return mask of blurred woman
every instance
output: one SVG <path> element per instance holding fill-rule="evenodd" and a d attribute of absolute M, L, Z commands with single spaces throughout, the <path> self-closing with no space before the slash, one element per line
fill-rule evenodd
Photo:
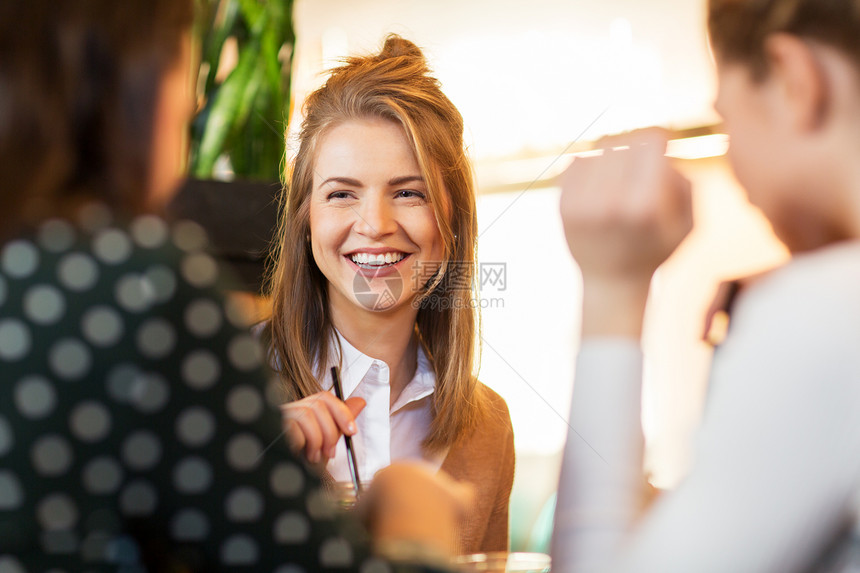
<path fill-rule="evenodd" d="M 190 223 L 169 224 L 157 214 L 180 180 L 185 135 L 192 102 L 190 83 L 191 0 L 97 0 L 79 1 L 11 0 L 0 3 L 0 170 L 4 187 L 0 200 L 0 374 L 0 569 L 4 571 L 366 571 L 379 565 L 359 524 L 337 518 L 321 493 L 319 482 L 289 451 L 283 439 L 280 411 L 264 399 L 265 369 L 242 314 L 219 294 L 222 272 L 206 250 L 202 229 Z M 443 558 L 454 550 L 450 538 L 459 508 L 457 489 L 443 481 L 422 478 L 420 470 L 401 466 L 382 476 L 385 495 L 373 515 L 378 542 L 398 546 L 401 558 Z"/>
<path fill-rule="evenodd" d="M 289 174 L 275 270 L 270 285 L 274 309 L 266 327 L 273 365 L 280 371 L 289 400 L 284 409 L 286 427 L 294 445 L 313 463 L 325 464 L 327 481 L 349 481 L 347 453 L 340 435 L 353 436 L 360 478 L 368 480 L 394 460 L 421 460 L 475 486 L 477 503 L 466 522 L 460 544 L 461 552 L 507 550 L 508 505 L 514 470 L 513 435 L 505 402 L 474 377 L 476 314 L 473 287 L 476 256 L 476 210 L 471 168 L 464 151 L 462 117 L 429 74 L 422 52 L 409 41 L 391 35 L 378 55 L 350 58 L 345 65 L 332 71 L 325 85 L 308 97 L 295 161 Z M 339 366 L 347 404 L 335 399 L 329 372 L 332 366 Z"/>
<path fill-rule="evenodd" d="M 857 571 L 857 538 L 851 539 L 860 475 L 860 237 L 860 69 L 860 4 L 853 0 L 709 0 L 709 23 L 720 83 L 716 105 L 732 142 L 727 156 L 750 201 L 763 212 L 794 257 L 787 265 L 749 282 L 735 299 L 728 336 L 714 356 L 708 403 L 692 466 L 685 480 L 646 510 L 643 506 L 641 399 L 642 356 L 638 343 L 652 273 L 684 238 L 691 225 L 690 186 L 665 157 L 666 135 L 650 129 L 606 142 L 603 156 L 575 161 L 564 177 L 561 207 L 568 243 L 584 275 L 582 346 L 578 357 L 571 423 L 561 478 L 554 540 L 553 567 L 566 571 L 637 572 L 744 572 Z"/>

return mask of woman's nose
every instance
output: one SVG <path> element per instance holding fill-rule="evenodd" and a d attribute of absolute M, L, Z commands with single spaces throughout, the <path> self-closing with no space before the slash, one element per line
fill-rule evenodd
<path fill-rule="evenodd" d="M 388 235 L 396 231 L 397 225 L 392 206 L 387 203 L 383 197 L 375 196 L 371 195 L 364 198 L 356 211 L 357 219 L 355 229 L 358 233 L 374 239 Z"/>

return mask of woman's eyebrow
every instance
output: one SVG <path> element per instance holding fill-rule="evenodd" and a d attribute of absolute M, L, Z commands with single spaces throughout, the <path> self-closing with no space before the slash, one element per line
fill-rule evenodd
<path fill-rule="evenodd" d="M 416 181 L 420 182 L 424 182 L 424 178 L 419 175 L 411 175 L 407 176 L 403 176 L 394 178 L 387 183 L 391 186 L 395 186 Z"/>
<path fill-rule="evenodd" d="M 333 183 L 337 183 L 353 187 L 363 187 L 362 183 L 358 180 L 346 177 L 330 177 L 323 181 L 318 185 L 318 189 L 328 184 Z"/>

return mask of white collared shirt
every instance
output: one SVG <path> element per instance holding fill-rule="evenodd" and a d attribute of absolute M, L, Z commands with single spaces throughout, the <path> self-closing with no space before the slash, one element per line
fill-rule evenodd
<path fill-rule="evenodd" d="M 421 444 L 429 432 L 432 419 L 431 404 L 436 382 L 433 368 L 422 347 L 418 345 L 417 366 L 415 374 L 402 391 L 396 402 L 390 407 L 389 367 L 385 362 L 363 354 L 336 331 L 342 350 L 340 376 L 344 397 L 362 397 L 368 404 L 356 419 L 357 432 L 352 438 L 361 482 L 369 482 L 376 472 L 397 460 L 422 460 L 430 463 L 436 470 L 440 467 L 447 451 L 430 456 L 422 450 Z M 345 442 L 341 439 L 336 448 L 336 455 L 327 463 L 327 469 L 336 481 L 349 481 L 351 477 L 348 466 Z M 320 381 L 323 388 L 332 392 L 332 382 L 329 372 L 338 357 L 334 351 L 332 361 L 325 370 L 325 379 Z"/>

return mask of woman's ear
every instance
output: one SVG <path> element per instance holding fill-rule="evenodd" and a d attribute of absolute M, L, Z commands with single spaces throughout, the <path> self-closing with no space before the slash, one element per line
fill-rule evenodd
<path fill-rule="evenodd" d="M 827 118 L 832 95 L 826 68 L 822 64 L 817 53 L 810 44 L 794 35 L 776 32 L 765 41 L 765 53 L 768 65 L 768 79 L 775 89 L 773 103 L 778 106 L 778 110 L 786 114 L 783 118 L 790 127 L 802 132 L 806 132 L 820 128 Z"/>

